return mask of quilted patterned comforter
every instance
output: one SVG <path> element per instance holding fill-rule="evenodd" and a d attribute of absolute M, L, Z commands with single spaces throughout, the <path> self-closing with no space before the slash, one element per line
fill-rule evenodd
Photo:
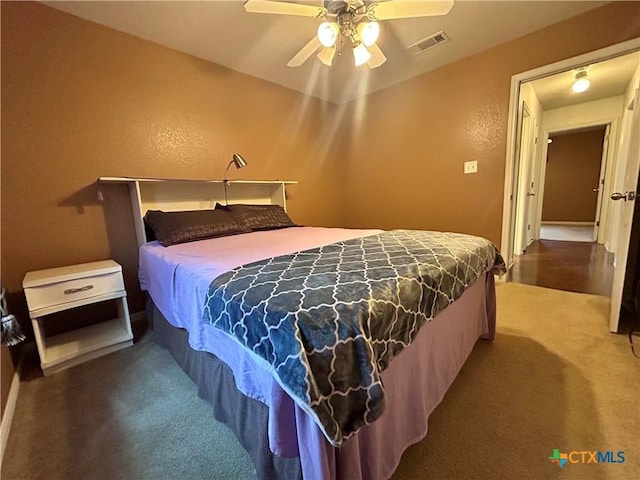
<path fill-rule="evenodd" d="M 460 297 L 466 288 L 487 271 L 504 273 L 504 263 L 495 246 L 486 239 L 462 234 L 405 230 L 394 230 L 243 265 L 216 278 L 210 286 L 205 306 L 205 321 L 227 333 L 268 363 L 279 383 L 298 405 L 313 416 L 329 441 L 338 447 L 362 427 L 376 420 L 385 409 L 385 394 L 380 375 L 397 354 L 411 343 L 420 329 L 448 305 Z"/>

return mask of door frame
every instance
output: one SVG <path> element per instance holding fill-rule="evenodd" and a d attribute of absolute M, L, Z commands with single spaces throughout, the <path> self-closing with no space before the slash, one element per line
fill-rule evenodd
<path fill-rule="evenodd" d="M 512 219 L 516 202 L 517 193 L 514 189 L 514 184 L 517 179 L 515 169 L 517 163 L 516 154 L 518 150 L 517 142 L 519 122 L 519 104 L 521 84 L 551 75 L 559 73 L 640 50 L 640 37 L 601 49 L 514 75 L 511 78 L 507 136 L 502 226 L 501 245 L 501 250 L 506 253 L 505 260 L 510 273 L 514 260 L 514 227 Z M 510 279 L 508 274 L 506 280 Z M 544 139 L 546 143 L 546 134 Z"/>
<path fill-rule="evenodd" d="M 571 132 L 585 128 L 594 127 L 605 127 L 605 135 L 609 135 L 613 138 L 617 138 L 617 127 L 619 118 L 609 118 L 607 119 L 595 119 L 588 121 L 566 128 L 545 129 L 543 132 L 543 143 L 542 160 L 539 166 L 539 194 L 537 215 L 535 223 L 535 230 L 538 240 L 540 237 L 540 231 L 542 220 L 542 211 L 544 199 L 546 175 L 546 160 L 548 153 L 548 140 L 551 135 L 566 132 Z M 604 175 L 605 181 L 598 193 L 598 200 L 594 217 L 594 233 L 595 231 L 595 221 L 600 220 L 600 227 L 597 232 L 597 237 L 592 241 L 602 244 L 605 242 L 605 234 L 608 227 L 609 212 L 604 206 L 608 204 L 601 200 L 610 195 L 613 183 L 613 171 L 615 167 L 615 159 L 617 152 L 614 145 L 610 145 L 605 155 L 601 155 L 600 171 L 598 181 L 599 186 Z"/>
<path fill-rule="evenodd" d="M 603 215 L 603 205 L 609 202 L 603 202 L 605 190 L 605 182 L 608 170 L 613 174 L 613 170 L 610 166 L 611 162 L 607 161 L 611 152 L 611 147 L 610 139 L 612 132 L 612 123 L 605 124 L 604 138 L 601 153 L 601 163 L 597 186 L 598 192 L 596 206 L 594 229 L 594 242 L 604 244 L 606 229 L 609 228 L 609 217 L 607 208 L 607 216 Z M 614 147 L 613 155 L 617 158 L 618 153 Z M 611 181 L 607 184 L 611 187 L 614 183 Z M 611 189 L 605 192 L 609 195 L 611 194 Z M 612 180 L 614 175 L 609 174 Z"/>

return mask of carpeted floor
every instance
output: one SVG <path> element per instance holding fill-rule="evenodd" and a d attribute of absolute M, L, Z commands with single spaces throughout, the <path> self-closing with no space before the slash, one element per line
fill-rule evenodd
<path fill-rule="evenodd" d="M 480 340 L 444 400 L 432 415 L 428 437 L 406 451 L 393 479 L 481 480 L 522 479 L 640 479 L 640 361 L 631 354 L 627 337 L 607 332 L 608 298 L 511 283 L 498 285 L 498 334 L 494 344 Z M 252 465 L 227 428 L 214 421 L 208 406 L 196 396 L 195 388 L 168 353 L 158 347 L 146 335 L 132 347 L 45 378 L 37 376 L 22 382 L 15 416 L 4 458 L 1 479 L 101 479 L 198 480 L 203 479 L 240 480 L 256 478 Z M 567 463 L 562 469 L 548 460 L 556 448 L 562 453 L 583 451 L 624 452 L 624 463 Z"/>
<path fill-rule="evenodd" d="M 149 333 L 131 347 L 47 377 L 40 376 L 21 383 L 17 405 L 4 457 L 0 479 L 5 480 L 170 480 L 215 479 L 253 480 L 257 477 L 250 459 L 227 427 L 215 421 L 209 405 L 197 396 L 196 387 L 176 363 L 171 355 L 153 342 Z"/>
<path fill-rule="evenodd" d="M 494 345 L 479 341 L 458 377 L 430 420 L 427 438 L 406 452 L 393 480 L 416 478 L 453 479 L 640 479 L 640 360 L 632 355 L 627 337 L 608 333 L 609 298 L 513 283 L 498 284 L 498 333 Z M 561 469 L 548 459 L 556 448 L 562 453 L 577 451 L 625 451 L 625 464 L 567 464 Z"/>

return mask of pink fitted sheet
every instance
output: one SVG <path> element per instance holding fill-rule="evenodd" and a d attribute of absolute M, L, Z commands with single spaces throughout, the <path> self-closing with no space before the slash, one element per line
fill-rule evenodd
<path fill-rule="evenodd" d="M 220 274 L 243 264 L 352 238 L 375 234 L 381 230 L 363 230 L 310 227 L 297 227 L 286 229 L 252 233 L 163 247 L 156 242 L 147 243 L 140 248 L 140 280 L 142 288 L 148 291 L 158 308 L 172 325 L 188 330 L 191 348 L 212 352 L 232 369 L 239 390 L 269 406 L 269 438 L 272 451 L 283 457 L 300 456 L 304 478 L 319 479 L 388 479 L 397 466 L 403 451 L 426 435 L 428 417 L 442 399 L 479 337 L 493 338 L 495 331 L 495 296 L 493 276 L 490 272 L 476 281 L 460 298 L 422 328 L 413 344 L 398 355 L 382 375 L 387 395 L 387 406 L 384 413 L 376 422 L 367 426 L 339 449 L 330 445 L 315 422 L 286 394 L 271 374 L 269 365 L 250 351 L 239 346 L 234 339 L 202 321 L 202 313 L 209 283 Z"/>
<path fill-rule="evenodd" d="M 207 292 L 210 284 L 217 276 L 241 265 L 269 258 L 326 245 L 340 241 L 380 233 L 381 230 L 365 230 L 313 227 L 293 227 L 284 229 L 256 232 L 191 242 L 164 247 L 155 241 L 143 245 L 140 250 L 139 265 L 139 278 L 142 289 L 148 291 L 159 309 L 173 326 L 187 329 L 190 333 L 190 342 L 192 347 L 198 350 L 205 350 L 202 315 Z"/>

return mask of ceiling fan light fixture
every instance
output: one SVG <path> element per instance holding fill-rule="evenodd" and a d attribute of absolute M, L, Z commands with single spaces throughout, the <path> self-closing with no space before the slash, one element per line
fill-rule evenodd
<path fill-rule="evenodd" d="M 334 22 L 322 22 L 319 26 L 317 32 L 318 38 L 321 44 L 326 47 L 330 47 L 334 46 L 337 40 L 338 35 L 339 31 L 339 26 Z"/>
<path fill-rule="evenodd" d="M 358 32 L 363 44 L 367 47 L 372 46 L 377 40 L 379 36 L 380 28 L 379 23 L 374 21 L 375 22 L 361 22 L 358 26 Z"/>
<path fill-rule="evenodd" d="M 371 54 L 363 43 L 359 43 L 358 45 L 353 48 L 353 52 L 354 56 L 355 64 L 356 67 L 361 65 L 367 63 L 370 58 L 371 58 Z"/>
<path fill-rule="evenodd" d="M 575 81 L 573 82 L 572 87 L 573 92 L 578 93 L 582 93 L 589 89 L 590 85 L 590 81 L 587 77 L 587 73 L 586 70 L 581 70 L 576 73 L 575 77 Z"/>
<path fill-rule="evenodd" d="M 371 68 L 377 68 L 388 60 L 377 43 L 380 32 L 379 21 L 406 18 L 428 17 L 446 15 L 453 5 L 454 0 L 431 0 L 427 1 L 405 0 L 324 0 L 323 7 L 306 5 L 295 0 L 244 0 L 244 8 L 248 12 L 287 15 L 316 18 L 320 23 L 317 27 L 317 32 L 286 64 L 290 67 L 299 67 L 314 54 L 326 65 L 331 65 L 336 52 L 335 46 L 340 36 L 340 49 L 344 39 L 351 43 L 356 67 L 366 63 Z"/>
<path fill-rule="evenodd" d="M 336 51 L 336 46 L 334 45 L 335 46 L 324 48 L 323 48 L 317 56 L 323 64 L 330 67 Z"/>

